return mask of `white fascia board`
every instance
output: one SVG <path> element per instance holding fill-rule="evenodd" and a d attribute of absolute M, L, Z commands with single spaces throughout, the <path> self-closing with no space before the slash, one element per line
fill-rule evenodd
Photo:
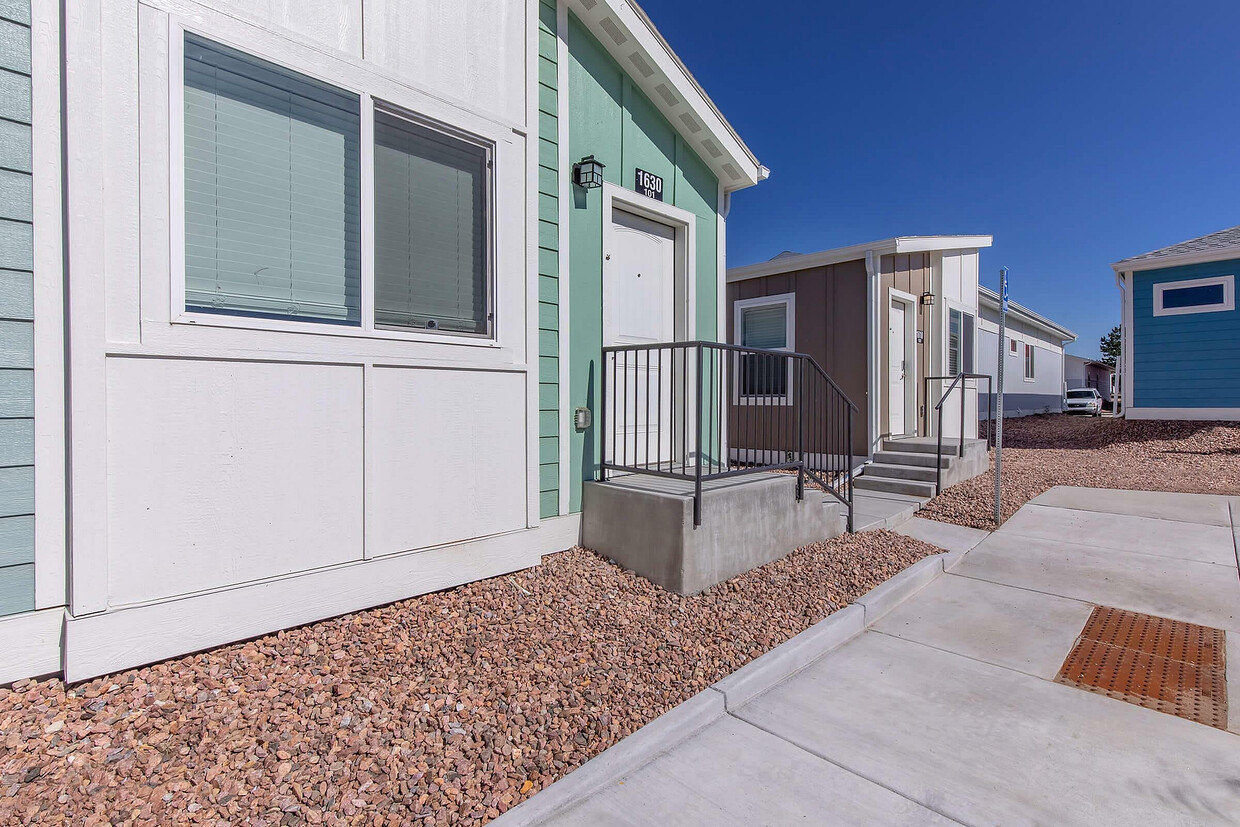
<path fill-rule="evenodd" d="M 728 270 L 727 281 L 732 282 L 863 259 L 870 255 L 879 256 L 888 254 L 978 249 L 991 246 L 993 237 L 988 235 L 973 235 L 969 236 L 920 236 L 898 237 L 806 254 L 782 257 Z"/>
<path fill-rule="evenodd" d="M 993 235 L 960 235 L 958 236 L 926 236 L 898 237 L 894 239 L 896 253 L 932 252 L 936 251 L 943 252 L 992 247 Z"/>
<path fill-rule="evenodd" d="M 684 140 L 712 170 L 726 191 L 732 191 L 757 184 L 769 175 L 769 170 L 761 165 L 637 4 L 631 0 L 566 0 L 566 5 L 585 25 L 624 71 L 642 90 Z"/>
<path fill-rule="evenodd" d="M 1161 256 L 1153 258 L 1133 261 L 1121 261 L 1111 264 L 1112 269 L 1118 274 L 1139 271 L 1159 269 L 1233 259 L 1240 259 L 1240 245 L 1233 246 L 1186 254 Z"/>

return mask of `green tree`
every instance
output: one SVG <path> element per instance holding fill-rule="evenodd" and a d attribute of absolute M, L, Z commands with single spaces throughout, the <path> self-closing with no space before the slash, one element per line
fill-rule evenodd
<path fill-rule="evenodd" d="M 1115 367 L 1121 352 L 1121 330 L 1119 326 L 1115 326 L 1111 331 L 1100 339 L 1100 349 L 1102 356 L 1101 361 L 1110 366 Z"/>

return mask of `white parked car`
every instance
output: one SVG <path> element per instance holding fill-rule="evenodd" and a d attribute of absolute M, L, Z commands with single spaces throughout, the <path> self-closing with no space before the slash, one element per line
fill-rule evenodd
<path fill-rule="evenodd" d="M 1076 413 L 1100 416 L 1102 412 L 1103 400 L 1098 391 L 1092 388 L 1083 388 L 1081 389 L 1070 389 L 1066 393 L 1065 413 L 1071 414 Z"/>

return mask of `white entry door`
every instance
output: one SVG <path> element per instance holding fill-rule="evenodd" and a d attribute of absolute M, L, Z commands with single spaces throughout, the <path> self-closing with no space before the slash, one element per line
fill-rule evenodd
<path fill-rule="evenodd" d="M 892 298 L 889 315 L 889 433 L 893 436 L 906 434 L 907 369 L 906 354 L 906 304 L 899 300 Z"/>
<path fill-rule="evenodd" d="M 614 210 L 611 242 L 604 268 L 604 346 L 670 343 L 675 338 L 675 290 L 676 234 L 672 227 L 618 209 Z M 611 398 L 604 401 L 609 424 L 605 437 L 612 461 L 631 466 L 646 466 L 671 460 L 671 428 L 659 426 L 674 419 L 671 353 L 654 351 L 638 351 L 621 354 L 619 362 L 610 359 L 606 366 Z M 618 437 L 623 441 L 612 450 L 612 441 Z"/>

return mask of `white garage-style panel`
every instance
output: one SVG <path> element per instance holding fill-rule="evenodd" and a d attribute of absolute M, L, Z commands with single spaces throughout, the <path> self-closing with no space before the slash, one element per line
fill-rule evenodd
<path fill-rule="evenodd" d="M 475 0 L 467 3 L 456 0 L 367 0 L 365 7 L 365 53 L 368 60 L 430 92 L 461 101 L 517 124 L 525 121 L 525 14 L 529 4 L 502 0 Z"/>
<path fill-rule="evenodd" d="M 417 368 L 375 368 L 368 401 L 367 556 L 375 556 L 486 536 L 526 527 L 526 379 L 521 372 L 474 372 Z"/>
<path fill-rule="evenodd" d="M 362 371 L 360 367 L 302 364 L 123 358 L 107 361 L 108 565 L 110 607 L 191 593 L 358 559 L 362 556 L 363 510 Z"/>

